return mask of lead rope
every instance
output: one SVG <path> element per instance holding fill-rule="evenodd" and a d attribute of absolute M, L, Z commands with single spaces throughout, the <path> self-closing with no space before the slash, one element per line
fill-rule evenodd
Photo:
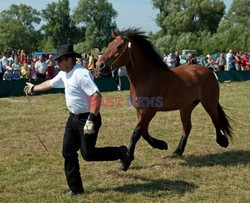
<path fill-rule="evenodd" d="M 47 152 L 48 152 L 48 150 L 45 145 L 41 139 L 38 134 L 35 133 L 35 134 L 42 145 Z M 30 106 L 31 111 L 32 111 L 33 107 L 32 109 L 33 106 L 30 100 L 28 93 L 26 93 L 26 95 L 28 102 Z M 34 121 L 35 121 L 34 118 L 34 114 L 35 113 L 31 112 L 31 118 L 34 126 L 35 126 L 36 130 L 37 128 L 37 126 Z"/>

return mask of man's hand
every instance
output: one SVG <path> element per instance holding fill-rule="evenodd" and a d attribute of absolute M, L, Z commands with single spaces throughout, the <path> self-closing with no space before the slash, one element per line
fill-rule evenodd
<path fill-rule="evenodd" d="M 33 95 L 34 94 L 34 90 L 33 90 L 35 85 L 31 84 L 33 83 L 26 82 L 26 86 L 24 88 L 24 93 L 27 95 Z"/>
<path fill-rule="evenodd" d="M 94 126 L 94 124 L 95 126 L 94 121 L 96 117 L 93 113 L 90 113 L 86 122 L 83 131 L 84 129 L 84 134 L 93 134 L 95 133 Z"/>

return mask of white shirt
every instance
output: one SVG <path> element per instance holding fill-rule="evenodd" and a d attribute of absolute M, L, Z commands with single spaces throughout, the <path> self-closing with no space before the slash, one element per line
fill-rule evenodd
<path fill-rule="evenodd" d="M 95 92 L 99 91 L 95 83 L 92 75 L 91 72 L 82 66 L 78 64 L 76 64 L 73 69 L 69 72 L 67 73 L 63 71 L 61 71 L 50 81 L 50 85 L 54 88 L 65 88 L 65 92 L 66 104 L 70 112 L 75 114 L 86 113 L 90 111 L 90 103 L 89 96 L 93 95 Z"/>
<path fill-rule="evenodd" d="M 38 72 L 43 74 L 46 73 L 46 72 L 48 68 L 48 63 L 47 65 L 46 61 L 40 62 L 41 61 L 37 61 L 35 65 L 35 67 L 38 71 Z"/>
<path fill-rule="evenodd" d="M 227 53 L 226 56 L 226 61 L 228 64 L 229 60 L 229 59 L 232 55 L 232 53 Z"/>
<path fill-rule="evenodd" d="M 168 55 L 167 58 L 167 65 L 170 67 L 174 67 L 174 59 L 173 61 L 172 56 Z"/>

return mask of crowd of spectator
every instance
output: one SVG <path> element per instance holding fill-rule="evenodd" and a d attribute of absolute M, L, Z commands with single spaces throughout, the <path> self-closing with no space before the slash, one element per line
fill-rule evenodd
<path fill-rule="evenodd" d="M 28 81 L 37 80 L 37 78 L 53 78 L 59 71 L 59 69 L 55 62 L 55 61 L 52 60 L 52 55 L 40 55 L 38 59 L 34 56 L 25 54 L 24 50 L 10 51 L 6 50 L 3 54 L 2 58 L 0 60 L 0 79 L 5 80 L 19 80 L 23 78 L 27 79 Z"/>
<path fill-rule="evenodd" d="M 20 50 L 8 51 L 8 50 L 3 53 L 2 59 L 0 56 L 0 80 L 18 80 L 24 78 L 29 81 L 36 80 L 39 78 L 43 78 L 52 79 L 60 70 L 56 63 L 52 58 L 52 54 L 40 55 L 37 57 L 33 55 L 27 55 L 24 50 Z M 221 53 L 217 58 L 213 57 L 209 54 L 203 57 L 197 57 L 193 54 L 188 54 L 184 63 L 191 64 L 199 64 L 208 68 L 212 71 L 219 71 L 236 70 L 234 71 L 250 70 L 250 58 L 247 52 L 243 54 L 240 52 L 233 52 L 231 49 L 227 54 Z M 82 58 L 77 58 L 76 62 L 91 71 L 94 77 L 97 77 L 95 63 L 97 59 L 90 53 L 85 52 L 81 54 Z M 169 68 L 177 67 L 183 64 L 180 58 L 178 51 L 177 50 L 174 54 L 170 52 L 169 54 L 165 53 L 163 60 Z M 112 72 L 112 76 L 119 76 L 118 71 L 117 71 L 113 73 Z M 119 70 L 124 72 L 124 68 Z"/>
<path fill-rule="evenodd" d="M 215 58 L 216 57 L 213 57 L 209 54 L 205 56 L 197 57 L 193 54 L 189 54 L 186 56 L 186 60 L 185 62 L 180 64 L 180 57 L 177 51 L 176 51 L 174 55 L 170 52 L 169 54 L 164 53 L 163 60 L 167 65 L 170 68 L 176 67 L 185 63 L 190 64 L 199 64 L 208 68 L 212 71 L 225 71 L 232 70 L 239 71 L 250 70 L 250 57 L 249 57 L 247 52 L 242 53 L 240 52 L 234 52 L 230 49 L 229 52 L 225 54 L 224 53 L 220 53 L 220 55 Z"/>
<path fill-rule="evenodd" d="M 38 78 L 42 78 L 51 79 L 57 75 L 60 70 L 56 63 L 53 59 L 53 54 L 42 54 L 37 57 L 36 55 L 29 55 L 25 54 L 24 50 L 12 51 L 7 51 L 4 52 L 2 57 L 0 57 L 0 80 L 19 80 L 23 78 L 27 79 L 29 82 L 37 80 Z M 82 54 L 82 58 L 77 58 L 76 62 L 84 67 L 89 69 L 92 73 L 95 78 L 97 74 L 96 73 L 95 64 L 96 60 L 92 54 L 83 52 Z"/>

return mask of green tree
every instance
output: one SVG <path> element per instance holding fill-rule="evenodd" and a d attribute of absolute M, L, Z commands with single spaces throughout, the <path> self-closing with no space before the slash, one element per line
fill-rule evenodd
<path fill-rule="evenodd" d="M 206 30 L 212 32 L 210 33 L 215 33 L 223 15 L 225 10 L 225 4 L 220 0 L 160 0 L 153 0 L 153 6 L 159 9 L 160 11 L 156 19 L 157 24 L 161 27 L 165 34 L 180 34 L 184 32 L 198 32 Z"/>
<path fill-rule="evenodd" d="M 250 26 L 250 1 L 242 0 L 234 0 L 229 10 L 222 21 L 218 29 L 218 32 L 224 32 L 228 30 L 229 28 L 236 27 L 240 25 L 242 25 L 249 28 Z"/>
<path fill-rule="evenodd" d="M 23 4 L 18 5 L 12 4 L 7 11 L 6 9 L 0 13 L 0 50 L 1 52 L 6 49 L 23 49 L 27 52 L 32 52 L 37 48 L 40 37 L 40 33 L 35 28 L 41 21 L 39 12 L 31 7 Z"/>
<path fill-rule="evenodd" d="M 41 42 L 39 49 L 40 51 L 47 52 L 56 51 L 56 48 L 54 46 L 51 38 L 46 39 L 44 38 Z"/>
<path fill-rule="evenodd" d="M 228 51 L 229 49 L 245 51 L 249 51 L 250 45 L 250 1 L 242 0 L 234 0 L 229 10 L 221 22 L 219 27 L 216 36 L 214 36 L 215 39 L 220 42 L 220 45 L 223 49 L 223 51 Z"/>
<path fill-rule="evenodd" d="M 64 44 L 72 44 L 76 43 L 81 40 L 78 37 L 79 31 L 75 25 L 74 21 L 72 20 L 72 16 L 70 15 L 69 0 L 59 0 L 58 3 L 54 2 L 51 3 L 47 5 L 46 9 L 42 10 L 42 16 L 46 23 L 42 26 L 46 40 L 50 40 L 55 48 L 59 45 Z"/>
<path fill-rule="evenodd" d="M 76 23 L 86 26 L 85 39 L 81 47 L 84 47 L 88 49 L 95 48 L 99 48 L 99 50 L 106 46 L 110 42 L 112 38 L 111 34 L 111 30 L 116 28 L 116 24 L 113 19 L 117 16 L 117 12 L 113 8 L 111 3 L 107 2 L 107 0 L 79 0 L 78 5 L 74 12 L 74 18 Z"/>
<path fill-rule="evenodd" d="M 8 10 L 6 10 L 2 11 L 1 16 L 1 18 L 17 20 L 18 21 L 24 26 L 28 28 L 30 30 L 35 30 L 35 25 L 40 23 L 41 19 L 40 16 L 40 12 L 35 9 L 34 9 L 31 7 L 23 4 L 17 5 L 14 4 L 10 6 Z"/>

